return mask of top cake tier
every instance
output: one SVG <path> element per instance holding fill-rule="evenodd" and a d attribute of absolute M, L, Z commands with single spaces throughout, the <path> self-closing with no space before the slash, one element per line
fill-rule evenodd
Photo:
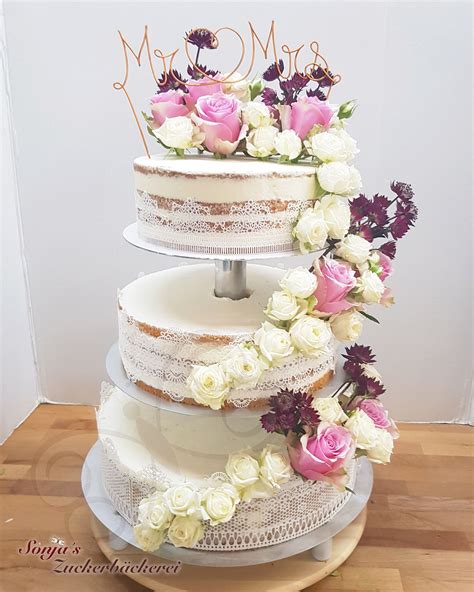
<path fill-rule="evenodd" d="M 161 247 L 186 253 L 214 255 L 256 255 L 291 252 L 296 249 L 291 232 L 300 211 L 312 203 L 315 198 L 316 186 L 315 168 L 309 166 L 280 164 L 275 162 L 263 162 L 250 159 L 233 159 L 217 160 L 200 156 L 180 158 L 154 156 L 137 158 L 134 162 L 134 168 L 138 230 L 141 237 L 154 242 Z"/>

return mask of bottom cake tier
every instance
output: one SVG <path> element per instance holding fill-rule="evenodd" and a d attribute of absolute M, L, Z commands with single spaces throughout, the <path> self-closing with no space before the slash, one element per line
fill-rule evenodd
<path fill-rule="evenodd" d="M 102 476 L 105 488 L 113 506 L 129 524 L 136 525 L 138 517 L 138 508 L 141 501 L 158 489 L 184 483 L 200 487 L 226 477 L 224 472 L 228 456 L 244 450 L 257 453 L 265 447 L 285 448 L 282 436 L 267 433 L 261 429 L 258 417 L 244 417 L 238 414 L 213 416 L 175 414 L 134 400 L 117 388 L 104 384 L 102 389 L 101 404 L 97 417 L 99 435 L 102 446 Z M 349 491 L 340 492 L 329 483 L 306 481 L 295 475 L 270 497 L 240 503 L 230 521 L 214 525 L 206 524 L 203 537 L 192 548 L 211 551 L 233 551 L 259 548 L 288 541 L 308 533 L 329 521 L 346 503 L 351 495 Z M 350 490 L 355 480 L 356 465 L 354 460 L 348 467 Z"/>

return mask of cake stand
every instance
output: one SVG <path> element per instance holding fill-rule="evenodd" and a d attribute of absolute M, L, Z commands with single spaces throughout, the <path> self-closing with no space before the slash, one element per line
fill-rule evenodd
<path fill-rule="evenodd" d="M 373 477 L 370 463 L 364 458 L 358 463 L 355 492 L 341 509 L 329 522 L 307 534 L 287 542 L 251 550 L 223 552 L 178 548 L 165 542 L 156 553 L 146 554 L 136 546 L 132 526 L 114 509 L 101 480 L 96 477 L 101 474 L 101 444 L 99 440 L 91 449 L 84 463 L 81 480 L 84 496 L 92 513 L 92 529 L 100 548 L 110 561 L 117 559 L 119 564 L 139 563 L 145 558 L 162 563 L 179 562 L 183 570 L 176 576 L 151 576 L 127 572 L 124 574 L 152 590 L 182 591 L 186 590 L 227 591 L 239 590 L 264 592 L 301 590 L 329 575 L 352 553 L 363 533 L 366 517 L 366 507 L 372 488 Z M 142 238 L 138 233 L 136 224 L 130 224 L 123 233 L 124 238 L 135 247 L 170 256 L 215 261 L 215 296 L 237 300 L 247 296 L 246 273 L 247 261 L 302 255 L 299 251 L 274 252 L 249 256 L 228 254 L 222 255 L 188 252 L 164 248 L 155 241 Z M 114 344 L 109 351 L 106 360 L 106 370 L 111 381 L 128 396 L 145 404 L 176 414 L 218 416 L 222 414 L 237 414 L 254 420 L 265 411 L 261 409 L 238 408 L 217 411 L 197 406 L 185 405 L 148 394 L 129 380 L 121 362 L 118 345 Z M 326 387 L 321 391 L 331 395 L 335 388 Z M 343 372 L 339 368 L 336 377 Z"/>

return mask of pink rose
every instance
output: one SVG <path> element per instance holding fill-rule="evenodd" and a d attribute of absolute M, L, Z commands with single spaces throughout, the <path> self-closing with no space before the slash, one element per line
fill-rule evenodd
<path fill-rule="evenodd" d="M 186 86 L 188 92 L 185 96 L 185 101 L 189 108 L 192 109 L 200 97 L 216 94 L 222 91 L 222 84 L 219 82 L 214 82 L 210 77 L 203 77 L 201 79 L 189 82 Z"/>
<path fill-rule="evenodd" d="M 395 301 L 391 289 L 387 287 L 385 287 L 385 289 L 380 300 L 380 304 L 381 304 L 385 307 L 389 307 L 394 304 Z"/>
<path fill-rule="evenodd" d="M 393 269 L 392 265 L 391 260 L 388 256 L 378 250 L 379 260 L 379 266 L 383 269 L 379 276 L 382 281 L 389 277 L 393 274 Z"/>
<path fill-rule="evenodd" d="M 154 95 L 150 100 L 152 104 L 151 110 L 154 121 L 160 127 L 164 122 L 166 118 L 171 118 L 179 116 L 186 116 L 189 112 L 188 108 L 184 105 L 184 99 L 181 92 L 174 90 L 170 90 L 165 92 Z"/>
<path fill-rule="evenodd" d="M 333 111 L 324 101 L 320 101 L 317 97 L 302 97 L 296 102 L 292 103 L 291 110 L 290 126 L 297 134 L 301 139 L 305 138 L 314 125 L 319 124 L 326 128 L 329 124 L 333 115 Z"/>
<path fill-rule="evenodd" d="M 317 433 L 312 436 L 305 434 L 293 445 L 287 446 L 292 467 L 300 474 L 310 480 L 320 480 L 330 482 L 339 487 L 343 487 L 346 476 L 344 468 L 347 463 L 353 456 L 355 448 L 351 433 L 344 427 L 323 422 L 318 425 Z"/>
<path fill-rule="evenodd" d="M 398 437 L 398 430 L 394 422 L 388 417 L 388 412 L 380 401 L 373 399 L 362 399 L 357 405 L 357 407 L 366 413 L 370 417 L 377 428 L 386 429 L 391 434 L 394 439 Z"/>
<path fill-rule="evenodd" d="M 233 94 L 224 94 L 222 91 L 210 96 L 203 96 L 198 99 L 196 105 L 196 114 L 192 117 L 195 122 L 205 134 L 204 144 L 208 150 L 214 153 L 229 154 L 235 151 L 240 139 L 242 126 L 239 115 L 239 111 L 240 103 Z"/>
<path fill-rule="evenodd" d="M 322 263 L 320 261 L 316 266 L 315 271 L 318 281 L 317 287 L 314 294 L 317 299 L 316 309 L 322 312 L 334 314 L 350 308 L 353 304 L 349 302 L 345 299 L 346 295 L 352 290 L 356 283 L 355 273 L 350 266 L 335 259 L 323 258 Z"/>

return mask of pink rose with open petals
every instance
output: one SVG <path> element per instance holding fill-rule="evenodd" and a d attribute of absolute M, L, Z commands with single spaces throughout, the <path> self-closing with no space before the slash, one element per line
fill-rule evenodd
<path fill-rule="evenodd" d="M 322 262 L 318 262 L 315 267 L 315 272 L 318 280 L 317 287 L 314 294 L 317 300 L 316 309 L 321 312 L 333 314 L 349 309 L 353 304 L 349 302 L 345 298 L 356 284 L 356 279 L 354 270 L 347 264 L 335 259 L 323 258 Z"/>
<path fill-rule="evenodd" d="M 393 274 L 393 269 L 391 259 L 386 255 L 378 250 L 379 260 L 379 266 L 383 269 L 379 276 L 382 281 L 389 277 Z"/>
<path fill-rule="evenodd" d="M 326 128 L 329 124 L 333 115 L 333 111 L 324 101 L 320 101 L 317 97 L 303 97 L 291 104 L 290 128 L 294 130 L 301 139 L 305 138 L 314 125 L 319 124 Z"/>
<path fill-rule="evenodd" d="M 394 439 L 398 438 L 399 434 L 398 430 L 394 422 L 389 418 L 388 413 L 380 401 L 373 399 L 363 399 L 358 402 L 357 407 L 366 413 L 374 423 L 377 428 L 384 429 L 390 433 Z"/>
<path fill-rule="evenodd" d="M 171 118 L 179 116 L 186 116 L 190 110 L 185 106 L 183 94 L 176 90 L 170 90 L 165 92 L 154 95 L 150 100 L 152 105 L 151 111 L 154 121 L 158 127 L 162 125 L 167 118 Z"/>
<path fill-rule="evenodd" d="M 306 433 L 293 445 L 289 444 L 288 449 L 291 465 L 298 473 L 310 480 L 320 480 L 330 482 L 340 488 L 344 486 L 346 478 L 345 466 L 354 455 L 355 447 L 351 433 L 344 427 L 321 422 L 318 427 L 316 435 L 310 436 Z"/>
<path fill-rule="evenodd" d="M 192 116 L 194 121 L 205 134 L 204 144 L 208 150 L 214 153 L 225 154 L 229 154 L 235 151 L 240 139 L 242 126 L 239 114 L 240 103 L 233 94 L 224 94 L 222 91 L 210 96 L 203 96 L 198 99 L 196 105 L 196 114 Z"/>
<path fill-rule="evenodd" d="M 185 96 L 185 101 L 189 108 L 193 108 L 200 97 L 216 94 L 222 91 L 222 83 L 213 81 L 210 77 L 204 77 L 198 80 L 192 80 L 185 86 L 188 92 Z"/>

